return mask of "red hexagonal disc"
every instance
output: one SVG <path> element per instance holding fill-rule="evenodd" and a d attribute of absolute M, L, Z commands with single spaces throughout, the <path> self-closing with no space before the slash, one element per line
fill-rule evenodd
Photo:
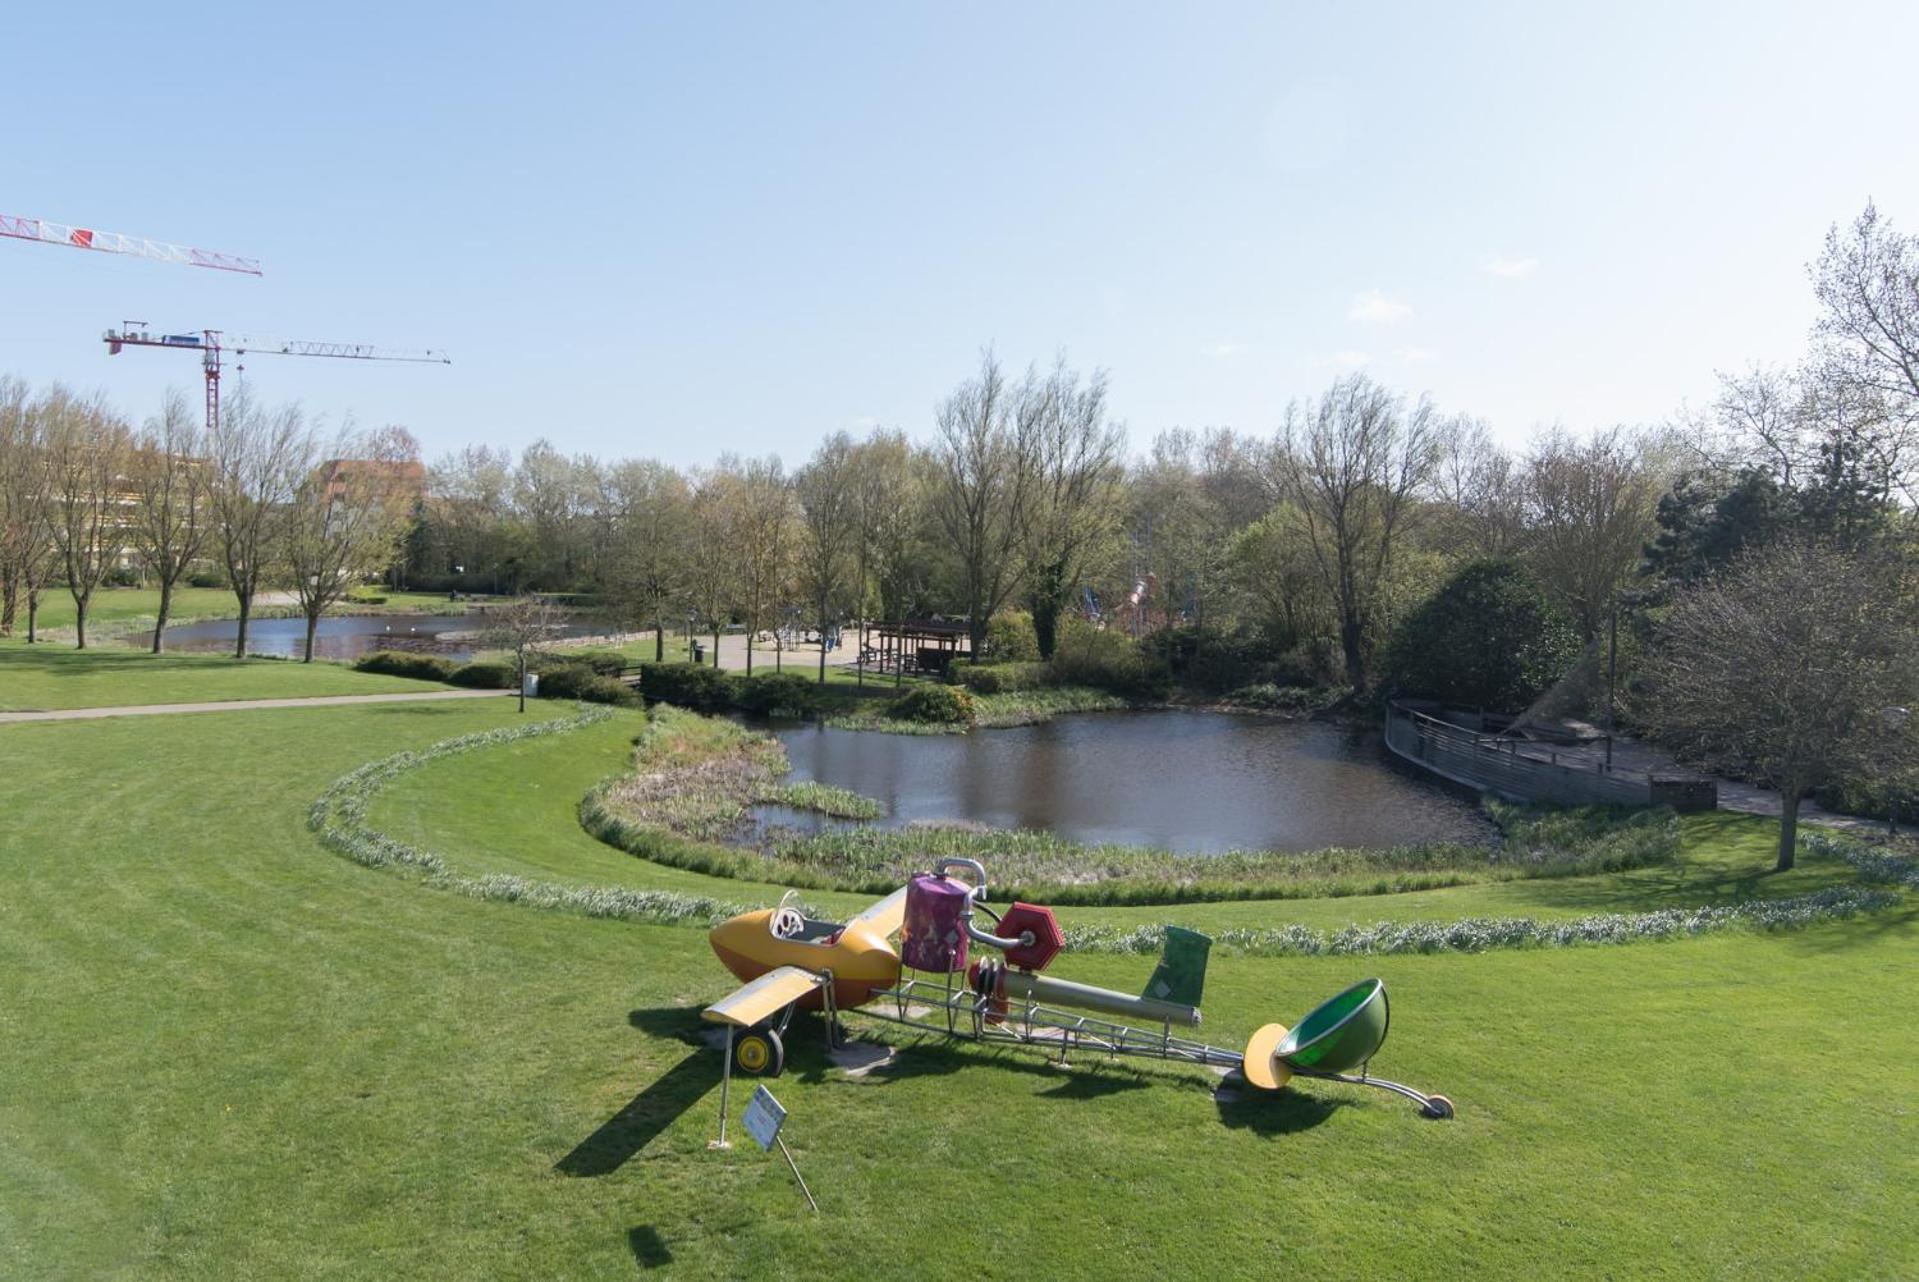
<path fill-rule="evenodd" d="M 995 933 L 1004 938 L 1015 938 L 1030 930 L 1034 938 L 1034 943 L 1005 950 L 1007 963 L 1035 971 L 1043 970 L 1063 949 L 1064 937 L 1052 910 L 1047 907 L 1015 901 L 1004 915 Z"/>

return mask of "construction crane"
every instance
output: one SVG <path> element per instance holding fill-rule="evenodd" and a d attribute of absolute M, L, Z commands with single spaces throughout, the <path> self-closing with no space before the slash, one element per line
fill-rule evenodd
<path fill-rule="evenodd" d="M 281 340 L 234 335 L 211 329 L 171 334 L 153 334 L 143 322 L 127 321 L 118 330 L 108 329 L 103 336 L 111 356 L 128 346 L 143 346 L 198 353 L 202 359 L 206 390 L 206 421 L 209 432 L 219 430 L 219 390 L 223 356 L 230 353 L 237 358 L 251 354 L 450 364 L 450 358 L 444 352 L 428 349 L 386 349 L 364 344 Z"/>
<path fill-rule="evenodd" d="M 139 237 L 72 226 L 41 219 L 0 214 L 0 236 L 104 252 L 130 255 L 186 265 L 260 276 L 262 272 L 257 260 L 216 251 L 206 250 Z"/>

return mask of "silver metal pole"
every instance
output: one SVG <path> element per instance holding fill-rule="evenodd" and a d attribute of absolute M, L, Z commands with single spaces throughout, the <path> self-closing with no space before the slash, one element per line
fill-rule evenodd
<path fill-rule="evenodd" d="M 778 1146 L 813 1210 L 818 1213 L 820 1209 L 807 1186 L 781 1136 L 776 1134 L 775 1139 Z"/>
<path fill-rule="evenodd" d="M 728 1024 L 722 1083 L 722 1096 L 720 1104 L 719 1131 L 719 1139 L 709 1142 L 708 1149 L 729 1150 L 730 1145 L 726 1138 L 730 1081 L 730 1068 L 733 1056 L 734 1026 Z"/>

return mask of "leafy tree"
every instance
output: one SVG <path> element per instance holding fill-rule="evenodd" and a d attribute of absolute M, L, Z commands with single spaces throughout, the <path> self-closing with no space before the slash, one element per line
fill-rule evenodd
<path fill-rule="evenodd" d="M 1520 564 L 1510 560 L 1486 560 L 1468 564 L 1402 622 L 1391 641 L 1384 662 L 1387 679 L 1405 693 L 1438 699 L 1454 704 L 1512 711 L 1524 709 L 1556 682 L 1576 660 L 1581 646 L 1571 619 Z"/>
<path fill-rule="evenodd" d="M 1688 584 L 1718 572 L 1744 550 L 1772 542 L 1792 527 L 1794 503 L 1769 471 L 1750 466 L 1728 482 L 1701 468 L 1682 473 L 1655 507 L 1656 532 L 1644 551 L 1646 573 L 1667 583 Z"/>
<path fill-rule="evenodd" d="M 1909 708 L 1915 700 L 1919 639 L 1909 602 L 1892 562 L 1847 553 L 1829 544 L 1792 539 L 1746 551 L 1723 574 L 1682 591 L 1663 622 L 1642 673 L 1641 715 L 1660 739 L 1718 769 L 1776 788 L 1783 804 L 1777 867 L 1792 868 L 1800 800 L 1819 787 L 1883 767 L 1889 749 L 1889 709 Z"/>

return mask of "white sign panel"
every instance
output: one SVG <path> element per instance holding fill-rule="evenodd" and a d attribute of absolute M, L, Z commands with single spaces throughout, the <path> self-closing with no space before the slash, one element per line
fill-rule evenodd
<path fill-rule="evenodd" d="M 765 1086 L 761 1084 L 747 1106 L 742 1120 L 745 1128 L 763 1150 L 770 1150 L 774 1146 L 780 1129 L 786 1117 L 786 1111 Z"/>

